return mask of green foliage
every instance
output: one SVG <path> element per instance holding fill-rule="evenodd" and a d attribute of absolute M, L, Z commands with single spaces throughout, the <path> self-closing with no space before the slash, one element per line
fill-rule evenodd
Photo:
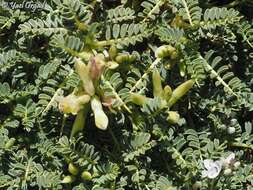
<path fill-rule="evenodd" d="M 253 188 L 252 160 L 253 140 L 253 79 L 253 54 L 252 3 L 248 0 L 241 1 L 233 0 L 228 2 L 188 0 L 123 0 L 119 1 L 105 0 L 54 0 L 46 1 L 45 8 L 33 10 L 3 7 L 0 1 L 0 189 L 13 190 L 49 189 L 56 190 L 125 190 L 224 189 L 241 190 Z M 70 135 L 74 122 L 79 128 L 77 133 Z M 78 112 L 66 111 L 69 106 Z M 102 130 L 96 126 L 106 124 Z M 69 169 L 69 164 L 74 168 L 75 173 Z M 215 167 L 216 173 L 208 167 Z"/>

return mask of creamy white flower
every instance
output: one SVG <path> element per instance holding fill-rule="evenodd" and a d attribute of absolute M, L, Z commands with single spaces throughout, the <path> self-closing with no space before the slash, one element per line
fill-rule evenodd
<path fill-rule="evenodd" d="M 208 159 L 204 160 L 203 162 L 205 169 L 206 170 L 202 171 L 202 177 L 207 177 L 211 179 L 213 179 L 218 176 L 221 171 L 222 167 L 222 165 L 221 161 L 215 161 Z"/>

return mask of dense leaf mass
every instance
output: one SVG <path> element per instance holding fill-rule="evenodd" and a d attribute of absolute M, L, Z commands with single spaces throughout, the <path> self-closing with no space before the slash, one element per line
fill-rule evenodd
<path fill-rule="evenodd" d="M 34 190 L 38 189 L 59 190 L 63 189 L 84 190 L 137 190 L 208 189 L 253 190 L 253 78 L 253 4 L 251 0 L 207 1 L 193 0 L 52 0 L 44 3 L 42 8 L 35 9 L 19 6 L 23 1 L 0 1 L 0 189 L 13 190 Z"/>

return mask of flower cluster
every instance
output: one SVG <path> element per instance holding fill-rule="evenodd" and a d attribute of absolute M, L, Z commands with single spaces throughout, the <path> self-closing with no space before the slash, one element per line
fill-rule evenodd
<path fill-rule="evenodd" d="M 232 170 L 236 169 L 240 166 L 240 162 L 235 160 L 235 155 L 236 154 L 232 153 L 226 158 L 222 157 L 219 160 L 215 161 L 214 161 L 210 159 L 205 159 L 203 162 L 203 164 L 205 168 L 202 172 L 202 177 L 209 177 L 207 178 L 213 179 L 217 177 L 220 173 L 223 168 L 224 170 L 224 175 L 228 175 L 232 173 Z"/>

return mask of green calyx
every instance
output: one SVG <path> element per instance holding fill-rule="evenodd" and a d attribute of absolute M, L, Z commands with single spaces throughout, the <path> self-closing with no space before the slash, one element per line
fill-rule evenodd
<path fill-rule="evenodd" d="M 194 83 L 194 81 L 193 80 L 189 80 L 185 82 L 178 86 L 172 93 L 171 97 L 168 102 L 168 106 L 170 107 L 172 106 L 181 98 L 193 87 Z"/>

